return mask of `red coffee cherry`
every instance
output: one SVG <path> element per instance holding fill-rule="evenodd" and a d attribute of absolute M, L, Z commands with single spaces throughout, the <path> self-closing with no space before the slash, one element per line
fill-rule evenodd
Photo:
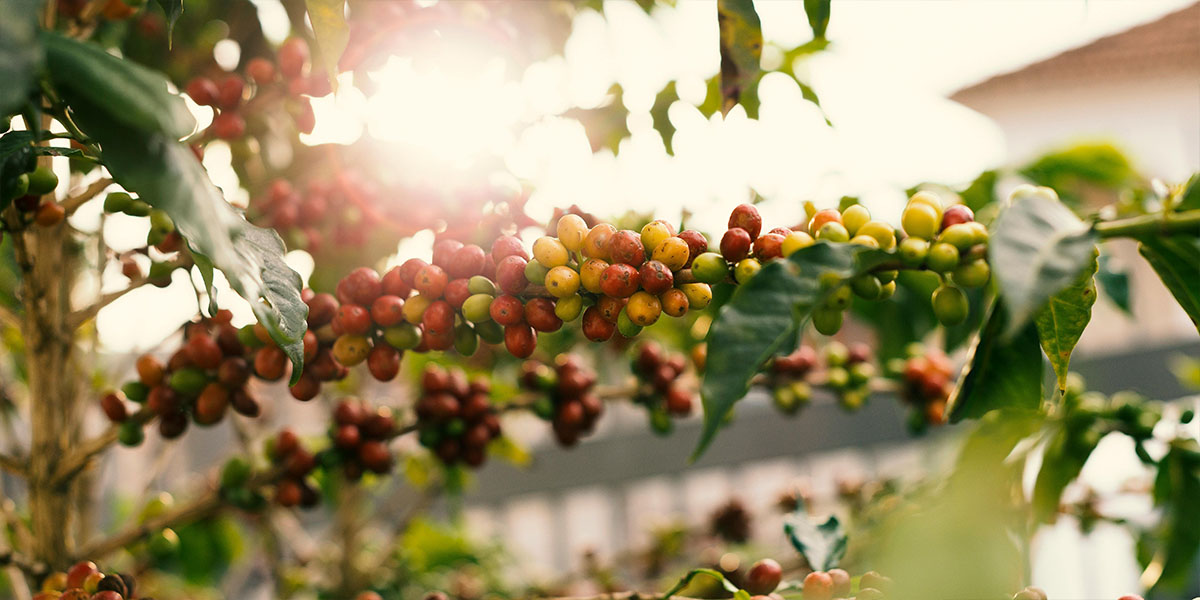
<path fill-rule="evenodd" d="M 457 278 L 468 278 L 481 273 L 486 262 L 486 255 L 482 248 L 473 244 L 463 246 L 455 251 L 450 259 L 448 270 L 450 276 Z"/>
<path fill-rule="evenodd" d="M 816 571 L 808 574 L 803 581 L 802 587 L 805 600 L 831 600 L 833 597 L 833 582 L 831 576 L 824 572 Z"/>
<path fill-rule="evenodd" d="M 197 104 L 203 106 L 211 106 L 216 103 L 219 92 L 217 85 L 213 80 L 206 77 L 196 77 L 189 81 L 186 87 L 186 93 Z"/>
<path fill-rule="evenodd" d="M 402 274 L 402 266 L 396 266 L 387 272 L 381 279 L 381 294 L 396 296 L 403 299 L 408 297 L 412 289 L 411 285 L 412 281 L 411 277 L 406 281 Z"/>
<path fill-rule="evenodd" d="M 398 324 L 404 320 L 403 310 L 404 302 L 400 297 L 393 295 L 381 295 L 372 302 L 370 310 L 370 318 L 377 326 L 386 328 Z M 310 307 L 310 327 L 312 324 L 312 311 Z"/>
<path fill-rule="evenodd" d="M 424 260 L 417 258 L 410 258 L 396 268 L 401 281 L 412 287 L 415 282 L 416 274 L 428 264 Z"/>
<path fill-rule="evenodd" d="M 452 332 L 456 313 L 451 305 L 444 300 L 438 300 L 433 302 L 427 307 L 422 316 L 422 324 L 426 331 L 442 334 L 448 332 Z"/>
<path fill-rule="evenodd" d="M 365 334 L 372 329 L 372 319 L 370 313 L 362 306 L 355 304 L 344 304 L 338 308 L 333 324 L 334 330 L 345 334 L 360 335 Z"/>
<path fill-rule="evenodd" d="M 520 324 L 505 327 L 505 345 L 510 354 L 519 358 L 527 358 L 532 354 L 536 346 L 536 337 L 532 328 L 528 325 Z"/>
<path fill-rule="evenodd" d="M 216 369 L 220 364 L 223 358 L 223 352 L 217 343 L 207 332 L 193 335 L 188 339 L 185 347 L 188 356 L 194 365 L 203 369 Z"/>
<path fill-rule="evenodd" d="M 245 359 L 239 356 L 231 356 L 224 359 L 218 367 L 217 377 L 219 382 L 231 389 L 236 389 L 241 387 L 248 381 L 251 374 L 249 366 Z"/>
<path fill-rule="evenodd" d="M 255 355 L 254 362 L 255 373 L 261 378 L 270 381 L 278 380 L 284 376 L 288 363 L 288 359 L 283 350 L 276 346 L 264 346 L 257 351 Z"/>
<path fill-rule="evenodd" d="M 706 237 L 698 231 L 694 230 L 684 230 L 677 236 L 686 242 L 689 248 L 689 258 L 684 268 L 690 268 L 692 261 L 698 256 L 708 250 L 708 242 Z"/>
<path fill-rule="evenodd" d="M 220 80 L 218 84 L 217 106 L 224 110 L 232 109 L 237 107 L 242 102 L 244 90 L 244 81 L 238 74 L 229 74 Z"/>
<path fill-rule="evenodd" d="M 116 392 L 108 392 L 101 397 L 101 406 L 103 411 L 110 421 L 114 423 L 123 423 L 128 417 L 128 411 L 124 401 Z"/>
<path fill-rule="evenodd" d="M 774 591 L 782 579 L 782 567 L 774 559 L 766 558 L 754 563 L 746 575 L 743 587 L 749 594 L 760 595 L 765 595 Z"/>
<path fill-rule="evenodd" d="M 850 596 L 851 586 L 851 578 L 848 572 L 842 569 L 835 568 L 827 571 L 833 583 L 833 593 L 835 597 L 846 597 Z"/>
<path fill-rule="evenodd" d="M 595 307 L 599 309 L 600 315 L 606 320 L 614 324 L 617 323 L 620 313 L 627 303 L 627 299 L 623 298 L 616 298 L 609 296 L 602 296 L 597 301 Z"/>
<path fill-rule="evenodd" d="M 596 342 L 601 342 L 606 341 L 612 337 L 616 330 L 616 325 L 603 317 L 600 310 L 597 306 L 593 306 L 586 309 L 583 314 L 582 321 L 582 330 L 585 336 L 590 340 Z"/>
<path fill-rule="evenodd" d="M 456 309 L 461 309 L 466 300 L 471 294 L 469 287 L 469 279 L 462 278 L 452 280 L 448 283 L 443 293 L 444 298 Z"/>
<path fill-rule="evenodd" d="M 958 224 L 974 221 L 974 215 L 972 210 L 965 205 L 959 204 L 955 204 L 945 209 L 941 225 L 939 230 L 944 230 L 949 227 Z"/>
<path fill-rule="evenodd" d="M 735 263 L 749 256 L 752 244 L 752 239 L 750 235 L 746 230 L 739 228 L 734 228 L 726 231 L 720 243 L 720 248 L 722 256 L 731 263 Z"/>
<path fill-rule="evenodd" d="M 395 378 L 400 368 L 401 352 L 385 344 L 377 344 L 371 351 L 367 359 L 368 368 L 372 376 L 379 381 L 390 381 Z"/>
<path fill-rule="evenodd" d="M 294 399 L 304 402 L 314 399 L 320 393 L 321 383 L 316 377 L 311 374 L 305 373 L 300 376 L 295 384 L 289 387 L 289 392 Z"/>
<path fill-rule="evenodd" d="M 277 58 L 280 70 L 284 77 L 288 79 L 295 79 L 303 75 L 308 65 L 310 56 L 308 45 L 304 39 L 293 37 L 285 41 L 280 47 L 277 54 Z"/>
<path fill-rule="evenodd" d="M 147 386 L 152 387 L 159 385 L 163 381 L 164 373 L 163 365 L 155 358 L 148 354 L 140 356 L 137 360 L 135 365 L 140 381 Z"/>
<path fill-rule="evenodd" d="M 554 302 L 546 298 L 532 298 L 524 305 L 524 321 L 538 331 L 545 332 L 551 332 L 556 331 L 562 327 L 563 321 L 556 315 Z"/>
<path fill-rule="evenodd" d="M 358 453 L 358 457 L 364 466 L 373 472 L 381 474 L 386 473 L 391 469 L 392 463 L 392 457 L 385 443 L 377 440 L 365 441 L 359 446 Z"/>
<path fill-rule="evenodd" d="M 196 399 L 193 416 L 198 425 L 213 425 L 222 420 L 229 405 L 229 392 L 222 384 L 213 382 L 207 385 Z"/>
<path fill-rule="evenodd" d="M 526 261 L 528 260 L 529 256 L 519 238 L 512 236 L 501 236 L 494 241 L 491 250 L 492 258 L 496 261 L 498 266 L 500 261 L 509 256 L 517 256 Z"/>
<path fill-rule="evenodd" d="M 414 288 L 423 295 L 433 298 L 440 297 L 444 291 L 449 279 L 443 268 L 435 264 L 423 266 L 417 273 L 414 279 Z"/>
<path fill-rule="evenodd" d="M 673 385 L 668 388 L 665 397 L 665 405 L 669 413 L 678 416 L 686 416 L 692 413 L 694 402 L 692 394 L 678 385 Z"/>
<path fill-rule="evenodd" d="M 241 115 L 235 112 L 229 111 L 218 114 L 213 120 L 211 126 L 214 136 L 223 140 L 232 140 L 240 138 L 245 134 L 246 125 L 245 121 Z"/>
<path fill-rule="evenodd" d="M 627 298 L 639 290 L 640 278 L 638 270 L 629 264 L 619 262 L 610 265 L 601 273 L 600 280 L 601 289 L 605 295 L 615 298 Z"/>
<path fill-rule="evenodd" d="M 462 242 L 451 238 L 444 238 L 436 241 L 432 248 L 432 263 L 443 269 L 447 269 L 450 267 L 454 254 L 465 245 Z"/>
<path fill-rule="evenodd" d="M 652 294 L 658 295 L 672 288 L 674 281 L 673 273 L 666 265 L 659 261 L 651 260 L 642 265 L 639 271 L 639 281 L 643 289 Z"/>
<path fill-rule="evenodd" d="M 754 243 L 753 248 L 754 254 L 760 261 L 764 261 L 776 258 L 780 258 L 782 254 L 781 246 L 785 236 L 774 233 L 768 233 L 757 238 Z"/>
<path fill-rule="evenodd" d="M 231 403 L 234 409 L 237 413 L 245 416 L 254 418 L 259 416 L 261 412 L 261 407 L 257 400 L 251 396 L 243 389 L 234 389 L 231 395 Z"/>
<path fill-rule="evenodd" d="M 631 230 L 619 230 L 609 239 L 608 250 L 611 263 L 621 263 L 635 267 L 639 267 L 645 260 L 645 250 L 642 244 L 640 234 Z"/>
<path fill-rule="evenodd" d="M 382 292 L 382 283 L 379 275 L 375 270 L 367 267 L 360 267 L 348 274 L 339 284 L 339 288 L 345 287 L 345 293 L 350 302 L 364 306 L 369 306 Z"/>
<path fill-rule="evenodd" d="M 248 62 L 246 66 L 246 72 L 252 81 L 259 85 L 263 85 L 272 82 L 275 78 L 276 73 L 274 64 L 268 59 L 261 57 L 255 57 Z"/>
<path fill-rule="evenodd" d="M 524 308 L 519 299 L 514 296 L 508 295 L 503 295 L 496 298 L 491 304 L 489 309 L 489 313 L 493 321 L 503 326 L 509 326 L 516 325 L 522 322 L 524 318 Z"/>
<path fill-rule="evenodd" d="M 761 231 L 762 223 L 762 219 L 756 207 L 750 204 L 741 204 L 732 210 L 728 223 L 728 229 L 739 228 L 746 231 L 751 239 L 757 238 Z"/>

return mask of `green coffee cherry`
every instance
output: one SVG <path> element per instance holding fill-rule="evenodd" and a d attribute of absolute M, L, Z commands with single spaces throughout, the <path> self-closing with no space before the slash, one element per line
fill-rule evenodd
<path fill-rule="evenodd" d="M 239 341 L 248 348 L 256 348 L 260 347 L 264 344 L 258 337 L 255 332 L 253 323 L 242 327 L 238 329 L 237 337 Z"/>
<path fill-rule="evenodd" d="M 239 457 L 235 457 L 228 460 L 223 467 L 220 476 L 220 487 L 224 489 L 232 489 L 242 487 L 249 479 L 252 471 L 252 467 L 246 460 Z"/>
<path fill-rule="evenodd" d="M 643 327 L 634 323 L 628 315 L 626 310 L 622 309 L 618 317 L 617 330 L 623 336 L 629 338 L 635 337 L 641 333 Z"/>
<path fill-rule="evenodd" d="M 829 336 L 836 334 L 841 328 L 843 321 L 843 314 L 841 310 L 830 308 L 816 308 L 812 314 L 812 321 L 815 329 L 820 333 L 824 335 Z"/>
<path fill-rule="evenodd" d="M 841 311 L 843 311 L 850 307 L 853 299 L 853 293 L 850 286 L 842 285 L 835 289 L 826 301 L 826 306 Z"/>
<path fill-rule="evenodd" d="M 476 334 L 485 342 L 489 344 L 499 344 L 504 342 L 504 328 L 494 321 L 487 321 L 476 324 L 475 329 Z"/>
<path fill-rule="evenodd" d="M 878 278 L 872 275 L 868 274 L 854 278 L 851 283 L 851 287 L 854 293 L 860 297 L 867 300 L 876 300 L 879 296 L 882 290 L 882 284 Z"/>
<path fill-rule="evenodd" d="M 855 385 L 863 385 L 870 381 L 876 374 L 876 369 L 871 363 L 865 362 L 853 364 L 848 370 L 850 384 Z"/>
<path fill-rule="evenodd" d="M 149 215 L 152 231 L 161 231 L 165 234 L 169 234 L 175 230 L 175 225 L 172 219 L 165 211 L 158 209 L 152 209 Z"/>
<path fill-rule="evenodd" d="M 29 179 L 28 174 L 23 173 L 4 182 L 3 195 L 5 199 L 14 199 L 26 195 L 29 188 Z"/>
<path fill-rule="evenodd" d="M 535 401 L 531 408 L 535 415 L 544 420 L 549 421 L 553 419 L 555 412 L 555 407 L 553 402 L 549 396 L 540 396 Z"/>
<path fill-rule="evenodd" d="M 467 324 L 463 323 L 456 326 L 454 330 L 454 348 L 458 354 L 465 357 L 472 356 L 478 348 L 478 337 L 473 328 Z"/>
<path fill-rule="evenodd" d="M 459 437 L 466 431 L 466 423 L 460 418 L 453 418 L 445 426 L 444 430 L 445 434 L 451 437 Z"/>
<path fill-rule="evenodd" d="M 723 256 L 715 252 L 706 252 L 697 256 L 694 260 L 691 268 L 693 276 L 699 281 L 704 283 L 715 284 L 725 281 L 729 274 L 729 268 Z"/>
<path fill-rule="evenodd" d="M 473 323 L 478 323 L 491 320 L 490 311 L 490 307 L 493 301 L 493 296 L 482 293 L 477 293 L 467 298 L 462 307 L 463 315 L 467 320 Z"/>
<path fill-rule="evenodd" d="M 980 287 L 986 284 L 990 278 L 990 267 L 986 260 L 978 259 L 959 266 L 955 268 L 952 274 L 952 278 L 955 283 L 963 287 L 974 288 Z"/>
<path fill-rule="evenodd" d="M 418 435 L 418 440 L 421 445 L 428 448 L 432 448 L 437 446 L 441 442 L 442 436 L 441 432 L 435 428 L 421 429 Z"/>
<path fill-rule="evenodd" d="M 558 299 L 555 303 L 555 315 L 565 322 L 573 321 L 580 316 L 583 310 L 583 297 L 577 294 Z"/>
<path fill-rule="evenodd" d="M 145 402 L 148 396 L 149 391 L 149 387 L 139 381 L 131 381 L 124 384 L 121 389 L 122 392 L 128 400 L 140 404 Z"/>
<path fill-rule="evenodd" d="M 828 369 L 827 374 L 827 384 L 831 387 L 837 389 L 846 388 L 850 381 L 850 375 L 846 368 L 840 367 L 833 367 Z"/>
<path fill-rule="evenodd" d="M 926 259 L 926 263 L 928 268 L 936 272 L 942 273 L 951 271 L 959 264 L 960 254 L 956 247 L 952 245 L 944 243 L 935 243 L 930 249 Z"/>
<path fill-rule="evenodd" d="M 880 293 L 876 300 L 881 301 L 889 299 L 895 294 L 897 288 L 897 284 L 894 280 L 882 285 Z"/>
<path fill-rule="evenodd" d="M 550 269 L 544 266 L 535 259 L 530 259 L 525 268 L 525 275 L 527 280 L 534 285 L 544 285 L 546 277 Z"/>
<path fill-rule="evenodd" d="M 947 326 L 960 324 L 965 321 L 969 310 L 969 305 L 966 296 L 959 288 L 949 285 L 943 284 L 932 293 L 932 306 L 936 317 L 940 323 Z"/>
<path fill-rule="evenodd" d="M 421 337 L 419 330 L 410 323 L 404 322 L 384 329 L 384 341 L 394 348 L 401 350 L 408 350 L 414 348 L 419 345 Z"/>
<path fill-rule="evenodd" d="M 975 234 L 969 226 L 965 223 L 961 223 L 950 226 L 939 235 L 938 242 L 950 244 L 955 247 L 961 252 L 965 251 L 975 244 Z"/>
<path fill-rule="evenodd" d="M 207 375 L 202 369 L 191 367 L 187 367 L 173 372 L 170 377 L 169 382 L 170 387 L 180 394 L 186 397 L 196 397 L 210 381 Z"/>
<path fill-rule="evenodd" d="M 833 367 L 837 367 L 844 366 L 849 359 L 850 355 L 848 347 L 840 342 L 836 341 L 830 341 L 825 347 L 822 352 L 824 359 L 828 366 Z"/>
<path fill-rule="evenodd" d="M 169 279 L 172 273 L 175 269 L 177 265 L 169 262 L 152 262 L 148 274 L 148 278 L 153 279 Z"/>
<path fill-rule="evenodd" d="M 924 263 L 930 247 L 929 242 L 923 239 L 909 237 L 900 243 L 898 249 L 899 256 L 901 260 L 906 266 L 913 267 L 919 267 Z"/>
<path fill-rule="evenodd" d="M 118 428 L 118 441 L 123 445 L 129 447 L 135 447 L 140 445 L 144 440 L 144 432 L 141 424 L 135 420 L 131 419 L 120 424 Z"/>
<path fill-rule="evenodd" d="M 734 278 L 740 284 L 744 284 L 748 281 L 761 270 L 761 263 L 757 260 L 753 258 L 746 258 L 738 262 L 734 270 Z"/>
<path fill-rule="evenodd" d="M 59 179 L 51 168 L 44 166 L 40 166 L 28 174 L 28 183 L 27 194 L 40 195 L 48 194 L 54 191 L 59 183 Z"/>
<path fill-rule="evenodd" d="M 665 436 L 673 430 L 674 424 L 669 414 L 663 408 L 655 408 L 649 412 L 650 422 L 651 428 L 654 433 Z"/>
<path fill-rule="evenodd" d="M 119 213 L 124 213 L 135 200 L 126 192 L 112 192 L 106 196 L 103 207 L 105 212 L 114 214 Z"/>
<path fill-rule="evenodd" d="M 800 409 L 800 404 L 793 389 L 787 385 L 776 387 L 772 392 L 772 397 L 773 403 L 777 409 L 786 414 L 790 415 L 795 413 Z"/>
<path fill-rule="evenodd" d="M 855 204 L 846 208 L 842 213 L 842 222 L 847 231 L 850 236 L 856 235 L 863 225 L 870 221 L 871 217 L 869 210 L 865 207 L 859 204 Z"/>
<path fill-rule="evenodd" d="M 471 294 L 480 294 L 495 295 L 497 290 L 495 284 L 489 278 L 479 275 L 477 275 L 470 278 L 468 282 L 468 289 Z"/>
<path fill-rule="evenodd" d="M 850 240 L 850 235 L 846 227 L 842 224 L 835 221 L 831 221 L 822 225 L 815 236 L 819 240 L 825 240 L 831 242 L 846 242 Z"/>
<path fill-rule="evenodd" d="M 128 215 L 139 217 L 145 217 L 150 215 L 153 209 L 148 203 L 139 199 L 133 199 L 123 212 Z"/>

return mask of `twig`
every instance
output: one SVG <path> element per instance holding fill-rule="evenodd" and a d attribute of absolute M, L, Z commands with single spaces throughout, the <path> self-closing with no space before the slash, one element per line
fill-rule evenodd
<path fill-rule="evenodd" d="M 103 177 L 90 185 L 82 192 L 77 195 L 69 197 L 62 202 L 62 206 L 68 216 L 72 214 L 82 205 L 97 196 L 114 183 L 113 179 L 107 177 Z"/>
<path fill-rule="evenodd" d="M 24 458 L 4 454 L 0 454 L 0 468 L 22 477 L 27 476 L 28 471 L 27 462 Z"/>
<path fill-rule="evenodd" d="M 71 328 L 76 328 L 96 316 L 98 312 L 125 295 L 149 283 L 153 283 L 157 279 L 146 276 L 134 280 L 125 288 L 121 290 L 104 294 L 100 298 L 97 302 L 83 309 L 73 312 L 69 317 L 69 324 Z"/>
<path fill-rule="evenodd" d="M 120 426 L 114 424 L 98 436 L 85 441 L 77 446 L 71 453 L 66 455 L 59 464 L 53 478 L 53 485 L 63 485 L 88 466 L 92 458 L 103 452 L 118 439 Z M 153 413 L 147 409 L 142 409 L 128 418 L 143 425 L 154 417 Z"/>

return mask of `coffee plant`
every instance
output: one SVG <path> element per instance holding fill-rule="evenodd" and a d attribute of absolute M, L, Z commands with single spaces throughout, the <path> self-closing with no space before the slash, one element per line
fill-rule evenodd
<path fill-rule="evenodd" d="M 0 411 L 25 431 L 2 445 L 5 502 L 0 509 L 0 589 L 16 598 L 101 600 L 214 597 L 240 543 L 267 557 L 272 597 L 345 598 L 552 597 L 587 579 L 608 598 L 727 597 L 745 599 L 1047 598 L 1028 583 L 1029 541 L 1039 526 L 1071 513 L 1084 523 L 1119 522 L 1135 531 L 1144 587 L 1167 594 L 1192 582 L 1200 537 L 1200 452 L 1191 412 L 1130 392 L 1098 395 L 1068 369 L 1100 290 L 1127 309 L 1127 282 L 1103 260 L 1113 241 L 1132 242 L 1196 326 L 1200 327 L 1200 176 L 1173 187 L 1131 176 L 1106 183 L 1118 202 L 1097 210 L 1081 202 L 1076 178 L 1057 176 L 1065 155 L 985 173 L 964 190 L 932 182 L 915 187 L 895 224 L 848 196 L 836 207 L 796 206 L 794 222 L 764 222 L 757 197 L 732 209 L 724 231 L 702 232 L 662 214 L 598 215 L 560 206 L 545 224 L 525 211 L 532 190 L 491 180 L 417 184 L 364 166 L 384 151 L 369 137 L 346 145 L 310 143 L 320 123 L 315 105 L 346 87 L 371 90 L 371 74 L 389 55 L 416 59 L 467 38 L 487 39 L 521 68 L 560 55 L 578 14 L 604 15 L 605 3 L 583 0 L 532 2 L 284 1 L 287 34 L 268 36 L 261 3 L 241 0 L 0 0 L 0 328 L 7 353 L 0 368 Z M 627 402 L 645 411 L 650 430 L 667 436 L 678 421 L 702 409 L 699 458 L 754 387 L 764 389 L 782 414 L 807 419 L 804 406 L 831 398 L 848 413 L 889 394 L 906 405 L 912 434 L 956 422 L 963 444 L 947 476 L 913 486 L 845 484 L 850 517 L 816 519 L 803 492 L 787 495 L 784 533 L 796 552 L 748 561 L 752 514 L 739 499 L 720 507 L 702 532 L 668 532 L 643 556 L 639 577 L 595 561 L 557 586 L 517 588 L 503 577 L 502 551 L 477 546 L 422 515 L 437 498 L 460 495 L 471 473 L 492 458 L 529 461 L 504 423 L 528 412 L 566 452 L 602 426 L 610 403 Z M 797 64 L 828 47 L 829 0 L 803 2 L 813 40 L 791 49 L 764 43 L 761 21 L 751 0 L 717 0 L 720 63 L 699 106 L 688 103 L 669 81 L 648 111 L 669 155 L 674 152 L 667 108 L 682 103 L 708 117 L 738 109 L 757 119 L 759 81 L 777 71 L 820 107 Z M 197 428 L 228 428 L 234 445 L 200 487 L 123 510 L 112 529 L 97 527 L 94 506 L 102 491 L 95 465 L 114 445 L 163 447 Z M 98 359 L 97 315 L 128 293 L 192 282 L 198 310 L 178 331 L 119 370 Z M 1071 506 L 1062 497 L 1105 436 L 1125 437 L 1153 478 L 1154 522 L 1128 524 L 1091 501 Z M 619 85 L 606 105 L 562 112 L 583 125 L 594 150 L 620 151 L 628 131 Z M 376 495 L 398 474 L 421 498 L 410 514 L 394 515 Z M 310 436 L 277 422 L 293 402 L 319 407 L 323 433 Z M 139 223 L 146 240 L 122 251 L 108 245 L 104 222 Z M 215 149 L 228 154 L 237 189 L 214 185 L 206 159 Z M 314 263 L 307 280 L 289 266 L 287 250 L 302 250 Z M 323 520 L 337 552 L 316 551 L 311 528 Z M 687 552 L 697 538 L 730 550 L 714 558 Z M 1009 195 L 995 195 L 1001 174 L 1025 178 Z M 365 543 L 374 528 L 391 531 L 383 548 Z M 429 259 L 396 254 L 418 242 Z M 674 3 L 637 1 L 648 14 Z M 1028 495 L 1021 486 L 1027 467 L 1036 481 Z M 326 507 L 326 520 L 296 516 Z M 253 543 L 237 535 L 239 526 L 258 533 Z M 93 412 L 110 422 L 96 433 Z M 764 46 L 784 60 L 763 60 Z"/>

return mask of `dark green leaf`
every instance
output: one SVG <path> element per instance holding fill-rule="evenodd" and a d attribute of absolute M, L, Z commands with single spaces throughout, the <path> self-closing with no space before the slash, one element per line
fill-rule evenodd
<path fill-rule="evenodd" d="M 183 0 L 157 0 L 166 17 L 168 30 L 168 48 L 171 48 L 173 41 L 173 31 L 176 23 L 183 11 Z"/>
<path fill-rule="evenodd" d="M 675 129 L 668 116 L 668 108 L 679 99 L 675 81 L 670 81 L 656 96 L 655 101 L 650 110 L 653 127 L 662 137 L 666 151 L 669 155 L 673 155 L 673 147 L 672 142 Z"/>
<path fill-rule="evenodd" d="M 36 157 L 33 134 L 28 131 L 11 131 L 0 137 L 0 210 L 6 208 L 12 199 L 6 189 L 8 182 L 36 168 Z"/>
<path fill-rule="evenodd" d="M 345 0 L 306 0 L 307 10 L 317 44 L 317 49 L 320 61 L 325 69 L 333 90 L 337 91 L 338 64 L 349 40 L 349 28 L 345 16 Z"/>
<path fill-rule="evenodd" d="M 996 201 L 995 188 L 998 177 L 996 170 L 989 170 L 982 173 L 966 188 L 959 193 L 963 204 L 977 212 Z"/>
<path fill-rule="evenodd" d="M 103 103 L 109 118 L 136 131 L 164 135 L 172 140 L 178 140 L 191 133 L 195 127 L 195 121 L 181 97 L 170 92 L 167 87 L 168 81 L 163 75 L 126 60 L 110 55 L 97 46 L 67 38 L 52 32 L 42 32 L 40 36 L 45 47 L 48 70 L 56 88 L 65 99 L 87 98 L 93 103 Z"/>
<path fill-rule="evenodd" d="M 38 10 L 44 2 L 37 0 L 0 0 L 0 83 L 0 115 L 0 121 L 6 122 L 5 117 L 19 110 L 32 86 L 37 68 L 42 59 L 42 50 L 36 39 Z"/>
<path fill-rule="evenodd" d="M 1041 522 L 1053 522 L 1058 513 L 1062 493 L 1069 484 L 1076 479 L 1100 440 L 1099 434 L 1086 428 L 1070 427 L 1060 422 L 1052 432 L 1047 443 L 1040 468 L 1034 486 L 1032 502 L 1035 518 Z"/>
<path fill-rule="evenodd" d="M 619 84 L 615 84 L 610 88 L 608 96 L 603 104 L 597 107 L 588 109 L 574 108 L 563 113 L 564 117 L 575 119 L 583 125 L 593 152 L 606 148 L 610 149 L 615 155 L 618 151 L 620 142 L 630 135 L 627 123 L 628 111 L 622 102 L 623 90 Z"/>
<path fill-rule="evenodd" d="M 831 7 L 831 0 L 804 0 L 804 6 L 809 24 L 815 39 L 825 39 L 826 30 L 830 19 Z"/>
<path fill-rule="evenodd" d="M 1111 257 L 1102 251 L 1099 257 L 1098 270 L 1096 276 L 1100 291 L 1119 308 L 1127 314 L 1132 315 L 1131 304 L 1129 274 L 1124 270 L 1119 270 L 1112 263 Z"/>
<path fill-rule="evenodd" d="M 1148 261 L 1196 326 L 1200 331 L 1200 276 L 1197 276 L 1197 265 L 1200 265 L 1200 239 L 1184 236 L 1148 237 L 1140 240 L 1139 251 Z"/>
<path fill-rule="evenodd" d="M 703 575 L 717 580 L 723 588 L 727 591 L 735 594 L 741 590 L 726 578 L 723 573 L 714 569 L 702 568 L 698 568 L 690 571 L 675 584 L 672 588 L 662 595 L 663 598 L 669 598 L 685 588 L 698 576 Z"/>
<path fill-rule="evenodd" d="M 1154 587 L 1180 589 L 1186 585 L 1192 574 L 1196 556 L 1200 548 L 1200 462 L 1200 447 L 1194 439 L 1177 439 L 1171 443 L 1169 450 L 1160 462 L 1154 486 L 1155 505 L 1163 511 L 1162 517 L 1151 535 L 1153 543 L 1146 554 L 1143 564 L 1156 563 L 1161 569 L 1161 574 Z"/>
<path fill-rule="evenodd" d="M 819 98 L 813 88 L 807 84 L 798 80 L 796 81 L 802 93 L 802 97 L 815 105 L 819 108 L 821 108 L 821 113 L 827 125 L 832 126 L 832 122 L 821 106 Z"/>
<path fill-rule="evenodd" d="M 205 257 L 225 274 L 232 288 L 250 302 L 258 319 L 293 362 L 292 382 L 301 374 L 307 307 L 300 297 L 301 279 L 282 259 L 286 250 L 276 231 L 253 226 L 228 204 L 188 147 L 161 134 L 137 133 L 117 124 L 107 109 L 90 106 L 90 97 L 68 98 L 82 129 L 101 144 L 103 161 L 118 183 L 169 214 L 193 253 Z"/>
<path fill-rule="evenodd" d="M 1014 193 L 1012 204 L 998 216 L 993 226 L 988 250 L 990 264 L 1011 316 L 1004 335 L 1012 335 L 1026 324 L 1050 297 L 1076 281 L 1080 272 L 1094 262 L 1096 235 L 1048 190 L 1027 187 Z"/>
<path fill-rule="evenodd" d="M 874 350 L 881 363 L 894 358 L 904 358 L 909 344 L 922 341 L 938 327 L 930 302 L 930 296 L 940 283 L 940 277 L 927 271 L 902 270 L 897 277 L 897 291 L 888 301 L 880 302 L 855 298 L 852 311 L 856 319 L 869 324 L 878 331 L 886 331 L 886 335 L 879 335 Z"/>
<path fill-rule="evenodd" d="M 802 500 L 795 511 L 784 520 L 784 531 L 794 548 L 802 555 L 813 570 L 824 571 L 836 568 L 846 554 L 848 537 L 836 516 L 830 516 L 823 522 L 818 524 L 809 517 Z"/>
<path fill-rule="evenodd" d="M 1096 272 L 1098 263 L 1094 259 L 1088 267 L 1082 272 L 1075 283 L 1054 294 L 1034 318 L 1042 347 L 1057 376 L 1057 384 L 1060 391 L 1065 389 L 1071 354 L 1080 337 L 1090 320 L 1092 307 L 1095 302 L 1097 293 L 1093 277 Z"/>
<path fill-rule="evenodd" d="M 743 93 L 755 85 L 761 73 L 760 61 L 763 43 L 761 23 L 753 4 L 753 0 L 719 0 L 717 6 L 720 42 L 721 106 L 722 113 L 727 113 L 740 99 Z"/>
<path fill-rule="evenodd" d="M 1108 189 L 1119 189 L 1135 185 L 1140 179 L 1127 157 L 1111 144 L 1080 144 L 1045 154 L 1029 165 L 1020 170 L 1021 174 L 1037 184 L 1055 189 L 1062 199 L 1073 206 L 1079 205 L 1089 187 L 1097 186 Z"/>
<path fill-rule="evenodd" d="M 965 418 L 978 418 L 992 410 L 1004 408 L 1037 409 L 1042 399 L 1042 359 L 1036 327 L 1032 324 L 1025 325 L 1013 336 L 1002 335 L 1008 326 L 1009 316 L 1003 298 L 998 298 L 993 304 L 987 320 L 968 356 L 965 367 L 953 392 L 948 400 L 948 413 L 951 422 L 958 422 Z"/>
<path fill-rule="evenodd" d="M 822 242 L 796 252 L 787 260 L 771 261 L 751 280 L 739 286 L 729 301 L 717 314 L 707 336 L 709 353 L 702 391 L 704 411 L 704 426 L 694 458 L 699 456 L 711 441 L 721 423 L 737 401 L 747 394 L 752 377 L 770 357 L 782 351 L 787 341 L 795 339 L 796 332 L 808 319 L 813 309 L 821 305 L 837 287 L 887 260 L 889 255 L 885 252 L 851 244 L 830 244 Z"/>
<path fill-rule="evenodd" d="M 1195 173 L 1188 180 L 1179 196 L 1174 210 L 1181 211 L 1200 209 L 1200 173 Z"/>

